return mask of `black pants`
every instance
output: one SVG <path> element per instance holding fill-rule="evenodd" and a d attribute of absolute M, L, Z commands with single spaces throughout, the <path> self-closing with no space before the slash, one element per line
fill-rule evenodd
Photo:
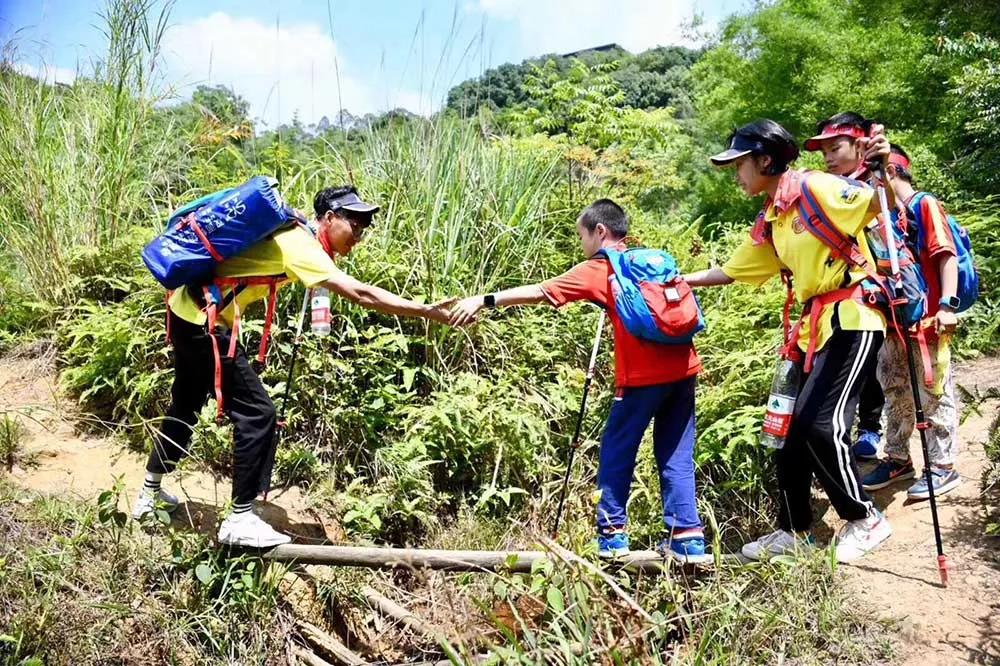
<path fill-rule="evenodd" d="M 791 427 L 784 447 L 776 452 L 779 492 L 779 526 L 785 530 L 803 531 L 811 528 L 812 516 L 810 491 L 813 477 L 818 479 L 839 516 L 847 521 L 865 518 L 872 505 L 869 497 L 861 486 L 860 476 L 851 448 L 851 434 L 854 417 L 865 376 L 873 369 L 884 337 L 881 332 L 836 330 L 821 352 L 815 354 L 812 372 L 804 376 L 795 406 Z"/>
<path fill-rule="evenodd" d="M 224 410 L 234 426 L 233 483 L 232 499 L 237 505 L 251 502 L 266 484 L 273 458 L 276 422 L 275 408 L 260 380 L 249 364 L 244 350 L 238 344 L 235 359 L 224 358 L 230 342 L 229 332 L 219 331 L 217 335 L 222 356 L 222 387 Z M 172 390 L 172 402 L 153 446 L 146 468 L 149 473 L 168 473 L 187 454 L 194 426 L 200 411 L 210 395 L 214 394 L 215 364 L 211 341 L 205 327 L 194 325 L 170 313 L 170 325 L 175 357 L 175 372 Z"/>
<path fill-rule="evenodd" d="M 858 430 L 877 433 L 881 433 L 881 417 L 885 401 L 885 397 L 880 383 L 877 378 L 874 366 L 871 371 L 864 378 L 864 384 L 862 388 L 858 410 Z"/>

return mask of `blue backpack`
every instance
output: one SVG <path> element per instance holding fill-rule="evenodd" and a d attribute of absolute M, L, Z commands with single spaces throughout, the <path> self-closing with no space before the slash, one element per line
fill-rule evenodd
<path fill-rule="evenodd" d="M 611 285 L 616 313 L 628 332 L 637 338 L 664 344 L 690 344 L 695 334 L 705 328 L 704 318 L 699 304 L 690 286 L 682 279 L 674 258 L 662 250 L 640 248 L 630 249 L 623 252 L 605 248 L 595 254 L 607 258 L 614 273 Z"/>
<path fill-rule="evenodd" d="M 893 231 L 893 242 L 896 247 L 905 302 L 893 304 L 889 286 L 891 274 L 889 250 L 882 223 L 871 225 L 863 231 L 876 265 L 871 267 L 861 251 L 856 240 L 842 233 L 825 212 L 809 186 L 807 173 L 801 184 L 801 196 L 799 201 L 800 219 L 805 229 L 828 247 L 834 257 L 844 260 L 850 267 L 863 269 L 868 277 L 862 281 L 862 287 L 875 306 L 882 310 L 891 321 L 895 322 L 898 315 L 901 324 L 908 328 L 920 321 L 926 313 L 926 283 L 896 223 L 896 212 L 892 212 L 891 227 Z M 869 187 L 855 180 L 841 177 L 845 184 L 855 187 Z"/>
<path fill-rule="evenodd" d="M 200 198 L 178 209 L 169 218 L 166 230 L 147 245 L 142 252 L 143 261 L 157 280 L 168 289 L 175 289 L 185 285 L 201 286 L 212 280 L 217 264 L 244 251 L 278 229 L 293 222 L 306 223 L 282 198 L 275 179 L 258 175 L 239 187 L 219 191 Z"/>
<path fill-rule="evenodd" d="M 979 298 L 979 276 L 974 264 L 974 259 L 969 234 L 952 215 L 948 214 L 946 217 L 956 250 L 958 262 L 958 273 L 957 294 L 960 304 L 956 311 L 962 312 L 972 307 Z M 912 249 L 914 256 L 920 257 L 919 249 L 925 247 L 924 228 L 923 220 L 919 217 L 920 203 L 929 194 L 925 192 L 919 192 L 910 200 L 909 211 L 913 225 L 908 235 L 912 242 Z"/>

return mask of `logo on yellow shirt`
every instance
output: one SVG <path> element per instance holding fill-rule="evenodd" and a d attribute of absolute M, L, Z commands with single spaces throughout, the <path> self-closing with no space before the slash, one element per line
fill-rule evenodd
<path fill-rule="evenodd" d="M 861 189 L 855 186 L 846 186 L 840 193 L 840 197 L 846 204 L 852 204 L 857 198 Z"/>
<path fill-rule="evenodd" d="M 804 232 L 805 228 L 799 216 L 794 216 L 792 222 L 792 229 L 795 234 L 800 234 Z"/>

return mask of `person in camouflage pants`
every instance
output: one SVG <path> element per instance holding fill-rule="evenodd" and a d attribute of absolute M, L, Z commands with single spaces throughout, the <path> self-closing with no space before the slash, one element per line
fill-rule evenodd
<path fill-rule="evenodd" d="M 927 318 L 921 322 L 929 362 L 925 363 L 918 340 L 913 343 L 914 365 L 917 371 L 921 404 L 929 427 L 926 431 L 931 481 L 936 495 L 943 494 L 959 486 L 961 478 L 955 469 L 958 445 L 957 436 L 958 417 L 950 358 L 949 342 L 956 325 L 958 269 L 956 247 L 943 205 L 929 193 L 919 197 L 913 186 L 908 155 L 900 148 L 892 144 L 888 167 L 896 199 L 905 205 L 909 239 L 918 239 L 915 255 L 927 283 Z M 889 331 L 879 358 L 877 375 L 886 398 L 883 414 L 886 456 L 862 482 L 866 490 L 876 490 L 916 475 L 910 455 L 910 439 L 915 427 L 915 412 L 905 347 L 897 332 Z M 906 492 L 910 499 L 927 499 L 930 494 L 927 476 L 923 474 Z M 930 364 L 933 373 L 930 386 L 925 382 L 925 364 Z"/>

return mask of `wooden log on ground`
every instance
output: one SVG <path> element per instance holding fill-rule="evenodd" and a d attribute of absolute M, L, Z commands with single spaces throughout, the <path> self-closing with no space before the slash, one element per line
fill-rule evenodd
<path fill-rule="evenodd" d="M 285 544 L 264 552 L 262 558 L 276 561 L 383 569 L 404 568 L 429 569 L 453 571 L 511 571 L 521 573 L 530 572 L 534 564 L 540 560 L 551 559 L 551 555 L 544 551 L 481 551 L 390 548 L 319 545 Z M 628 555 L 614 560 L 608 564 L 652 573 L 663 572 L 666 568 L 664 557 L 655 551 L 633 551 Z"/>
<path fill-rule="evenodd" d="M 421 568 L 457 571 L 491 571 L 506 570 L 508 558 L 513 563 L 512 570 L 519 572 L 529 572 L 534 562 L 546 558 L 546 553 L 541 551 L 471 551 L 318 545 L 286 544 L 274 548 L 264 553 L 263 558 L 277 561 L 384 569 L 403 568 Z"/>
<path fill-rule="evenodd" d="M 301 647 L 296 646 L 294 649 L 294 654 L 298 661 L 305 666 L 333 666 L 333 665 L 319 657 L 319 656 Z"/>
<path fill-rule="evenodd" d="M 338 639 L 312 624 L 302 620 L 297 620 L 296 626 L 305 640 L 316 650 L 320 651 L 328 658 L 334 659 L 338 663 L 344 666 L 363 666 L 368 663 L 361 657 L 352 651 Z"/>
<path fill-rule="evenodd" d="M 360 591 L 368 602 L 385 615 L 401 623 L 421 635 L 436 641 L 441 633 L 431 627 L 417 616 L 406 608 L 383 595 L 370 586 L 366 586 Z"/>

